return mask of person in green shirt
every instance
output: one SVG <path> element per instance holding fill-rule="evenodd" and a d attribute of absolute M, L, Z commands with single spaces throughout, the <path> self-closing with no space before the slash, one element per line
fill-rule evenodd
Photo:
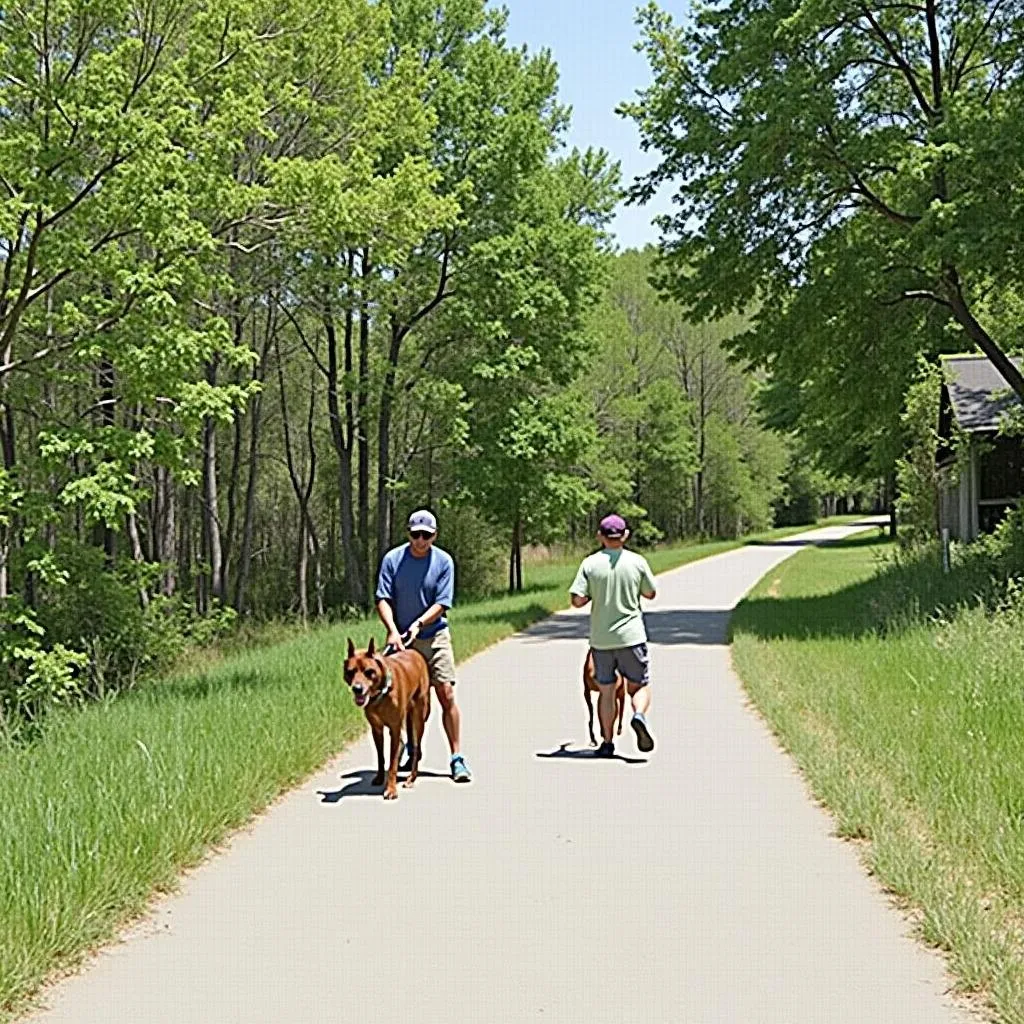
<path fill-rule="evenodd" d="M 594 756 L 607 758 L 614 756 L 615 683 L 617 672 L 625 678 L 633 709 L 631 722 L 640 752 L 650 752 L 655 745 L 645 718 L 650 706 L 648 645 L 640 598 L 653 599 L 656 595 L 655 580 L 646 559 L 624 547 L 630 532 L 621 516 L 612 514 L 601 520 L 598 533 L 602 548 L 582 561 L 570 590 L 572 606 L 581 608 L 592 602 L 590 621 L 590 644 L 594 659 L 596 678 L 600 688 L 598 711 L 603 741 Z"/>

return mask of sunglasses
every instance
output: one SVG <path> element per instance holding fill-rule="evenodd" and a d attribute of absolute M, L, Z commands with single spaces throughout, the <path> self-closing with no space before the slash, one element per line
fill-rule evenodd
<path fill-rule="evenodd" d="M 430 538 L 434 535 L 432 531 L 416 530 L 409 531 L 409 536 L 414 539 L 421 540 L 425 540 Z"/>

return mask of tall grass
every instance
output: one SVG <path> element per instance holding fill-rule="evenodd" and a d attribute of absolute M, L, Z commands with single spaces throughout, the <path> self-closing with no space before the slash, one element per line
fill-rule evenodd
<path fill-rule="evenodd" d="M 803 770 L 813 791 L 834 813 L 839 835 L 862 841 L 866 863 L 888 889 L 916 912 L 922 937 L 947 951 L 960 988 L 983 996 L 1005 1024 L 1024 1024 L 1024 603 L 1018 584 L 1004 582 L 1005 570 L 981 549 L 961 554 L 956 572 L 944 575 L 934 555 L 894 559 L 889 545 L 869 538 L 802 553 L 769 574 L 739 608 L 733 620 L 734 660 L 748 691 Z"/>
<path fill-rule="evenodd" d="M 341 685 L 339 668 L 348 635 L 360 642 L 383 633 L 375 619 L 309 630 L 276 644 L 191 660 L 190 669 L 114 700 L 51 715 L 31 741 L 0 746 L 0 1019 L 10 1019 L 53 970 L 70 966 L 141 911 L 154 893 L 172 888 L 179 874 L 280 794 L 313 771 L 363 728 L 364 720 Z M 564 606 L 577 561 L 576 557 L 532 567 L 524 593 L 459 605 L 452 614 L 454 643 L 460 660 Z M 656 572 L 739 545 L 742 541 L 661 549 L 648 556 Z"/>
<path fill-rule="evenodd" d="M 39 985 L 52 967 L 70 962 L 140 911 L 153 892 L 171 887 L 177 874 L 282 791 L 308 774 L 363 726 L 339 685 L 337 667 L 344 639 L 339 631 L 325 631 L 252 656 L 239 656 L 198 676 L 177 679 L 120 700 L 53 717 L 40 738 L 29 746 L 6 751 L 0 762 L 0 1005 L 8 1010 Z"/>

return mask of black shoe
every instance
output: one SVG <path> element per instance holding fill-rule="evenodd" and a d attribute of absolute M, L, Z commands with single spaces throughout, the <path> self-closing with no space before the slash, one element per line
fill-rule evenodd
<path fill-rule="evenodd" d="M 614 743 L 611 741 L 605 741 L 594 752 L 594 756 L 598 758 L 610 758 L 614 757 Z"/>

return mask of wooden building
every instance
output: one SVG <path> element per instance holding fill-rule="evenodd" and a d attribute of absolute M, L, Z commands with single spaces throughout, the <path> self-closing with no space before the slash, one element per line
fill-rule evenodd
<path fill-rule="evenodd" d="M 999 436 L 1000 422 L 1020 401 L 988 359 L 982 355 L 956 355 L 942 357 L 945 381 L 942 387 L 937 462 L 940 477 L 939 526 L 949 530 L 950 538 L 968 541 L 976 539 L 980 533 L 991 532 L 1008 511 L 1024 498 L 1024 437 Z M 959 460 L 954 449 L 954 437 L 959 432 L 967 441 Z"/>

